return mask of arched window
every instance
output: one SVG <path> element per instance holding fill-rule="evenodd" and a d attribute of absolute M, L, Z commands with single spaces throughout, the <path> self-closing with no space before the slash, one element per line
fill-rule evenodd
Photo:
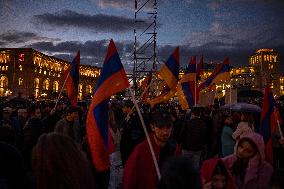
<path fill-rule="evenodd" d="M 0 81 L 0 88 L 6 88 L 8 85 L 8 78 L 5 76 L 1 76 Z"/>
<path fill-rule="evenodd" d="M 86 93 L 88 94 L 92 94 L 92 86 L 91 85 L 87 85 L 86 88 Z"/>
<path fill-rule="evenodd" d="M 23 78 L 19 78 L 18 81 L 19 86 L 23 85 Z"/>
<path fill-rule="evenodd" d="M 1 76 L 0 81 L 0 96 L 4 96 L 6 94 L 7 95 L 7 93 L 6 93 L 8 88 L 8 78 L 5 76 Z"/>
<path fill-rule="evenodd" d="M 59 84 L 58 81 L 54 81 L 53 84 L 53 92 L 58 92 L 59 88 Z"/>
<path fill-rule="evenodd" d="M 82 100 L 82 88 L 83 88 L 82 84 L 79 84 L 78 87 L 79 94 L 77 95 L 79 95 L 79 99 Z"/>
<path fill-rule="evenodd" d="M 39 78 L 35 78 L 34 81 L 34 86 L 37 90 L 39 87 Z"/>
<path fill-rule="evenodd" d="M 45 79 L 47 80 L 44 80 L 43 85 L 43 90 L 48 90 L 49 88 L 49 79 Z"/>

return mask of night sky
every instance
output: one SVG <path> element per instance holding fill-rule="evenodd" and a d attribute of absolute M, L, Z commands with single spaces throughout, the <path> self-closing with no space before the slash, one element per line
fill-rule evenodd
<path fill-rule="evenodd" d="M 125 67 L 130 71 L 133 64 L 130 55 L 133 50 L 134 32 L 134 0 L 8 0 L 0 0 L 0 48 L 30 47 L 47 54 L 71 61 L 79 49 L 81 53 L 81 63 L 101 66 L 104 58 L 109 39 L 113 38 L 115 42 Z M 278 0 L 158 0 L 158 31 L 157 38 L 159 62 L 165 61 L 176 46 L 180 46 L 181 54 L 181 65 L 184 67 L 192 55 L 204 55 L 205 62 L 221 62 L 226 56 L 230 57 L 232 66 L 248 65 L 248 56 L 260 48 L 275 48 L 284 58 L 284 0 Z M 284 73 L 283 58 L 281 58 L 281 73 Z"/>

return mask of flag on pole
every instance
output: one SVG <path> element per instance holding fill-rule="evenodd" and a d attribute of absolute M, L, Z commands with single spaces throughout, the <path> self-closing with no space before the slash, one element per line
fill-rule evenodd
<path fill-rule="evenodd" d="M 179 47 L 177 47 L 169 58 L 165 64 L 163 64 L 159 72 L 159 74 L 165 82 L 170 89 L 174 89 L 176 86 L 178 82 L 179 78 Z"/>
<path fill-rule="evenodd" d="M 115 94 L 129 87 L 129 82 L 122 64 L 115 46 L 113 40 L 110 40 L 108 50 L 106 55 L 101 73 L 95 88 L 93 98 L 88 111 L 86 124 L 87 130 L 87 135 L 93 163 L 97 171 L 103 171 L 109 168 L 110 164 L 109 159 L 109 142 L 108 117 L 108 105 L 110 97 Z"/>
<path fill-rule="evenodd" d="M 152 80 L 152 78 L 153 72 L 151 71 L 145 78 L 142 83 L 143 94 L 142 98 L 143 102 L 147 102 L 148 95 L 149 91 L 149 86 Z"/>
<path fill-rule="evenodd" d="M 261 115 L 261 124 L 259 132 L 263 137 L 265 144 L 265 150 L 266 160 L 272 164 L 273 162 L 272 138 L 272 136 L 277 128 L 278 124 L 277 122 L 278 120 L 281 124 L 281 118 L 277 107 L 276 106 L 276 102 L 273 96 L 272 90 L 271 90 L 270 86 L 266 85 L 265 91 Z"/>
<path fill-rule="evenodd" d="M 168 101 L 171 98 L 175 95 L 176 89 L 177 84 L 179 79 L 179 47 L 177 47 L 171 55 L 165 64 L 163 64 L 159 72 L 159 74 L 164 81 L 166 85 L 164 89 L 163 87 L 163 92 L 158 96 L 153 99 L 149 100 L 148 103 L 152 106 L 156 105 L 156 104 Z"/>
<path fill-rule="evenodd" d="M 192 58 L 191 59 L 188 66 L 187 67 L 185 73 L 179 82 L 177 88 L 177 95 L 181 106 L 183 110 L 189 109 L 195 105 L 195 98 L 196 98 L 195 94 L 196 76 L 196 70 L 197 72 L 196 65 L 196 57 Z"/>
<path fill-rule="evenodd" d="M 67 70 L 66 69 L 64 76 L 65 74 L 66 85 L 68 98 L 72 106 L 76 106 L 77 104 L 78 91 L 79 79 L 79 75 L 80 57 L 80 52 L 79 50 L 76 56 L 71 63 L 71 64 Z"/>
<path fill-rule="evenodd" d="M 217 66 L 214 70 L 212 74 L 202 83 L 200 85 L 198 88 L 199 91 L 205 88 L 206 87 L 208 87 L 213 84 L 223 81 L 229 80 L 230 76 L 229 67 L 229 58 L 226 58 L 223 63 Z"/>
<path fill-rule="evenodd" d="M 196 70 L 197 74 L 197 79 L 199 79 L 200 75 L 204 74 L 203 73 L 203 64 L 204 66 L 203 54 L 200 59 L 200 61 L 198 65 L 197 66 L 197 72 Z"/>

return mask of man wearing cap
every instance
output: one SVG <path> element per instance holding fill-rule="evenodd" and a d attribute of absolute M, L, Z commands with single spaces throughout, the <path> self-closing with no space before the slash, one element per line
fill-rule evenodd
<path fill-rule="evenodd" d="M 125 167 L 124 171 L 123 184 L 123 189 L 152 189 L 156 188 L 158 183 L 158 179 L 154 163 L 147 140 L 145 140 L 137 145 L 127 161 Z M 179 155 L 181 152 L 179 148 L 173 140 L 169 140 L 172 130 L 173 124 L 170 113 L 165 111 L 158 111 L 154 113 L 153 112 L 150 124 L 153 132 L 150 136 L 150 138 L 156 158 L 157 159 L 159 168 L 161 168 L 164 163 L 168 158 L 172 156 Z"/>

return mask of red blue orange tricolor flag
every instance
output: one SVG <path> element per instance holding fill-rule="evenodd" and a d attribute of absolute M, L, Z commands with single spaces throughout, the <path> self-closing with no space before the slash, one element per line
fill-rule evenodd
<path fill-rule="evenodd" d="M 164 81 L 167 87 L 163 88 L 163 92 L 160 95 L 149 101 L 148 101 L 151 106 L 153 106 L 159 103 L 165 102 L 167 101 L 175 95 L 176 89 L 177 84 L 179 79 L 179 65 L 180 67 L 179 60 L 179 47 L 177 47 L 171 55 L 165 64 L 163 64 L 159 72 L 159 74 Z"/>
<path fill-rule="evenodd" d="M 229 80 L 230 77 L 229 58 L 226 58 L 223 63 L 217 66 L 214 70 L 212 74 L 202 83 L 200 85 L 198 90 L 201 90 L 215 83 L 221 82 L 222 81 Z"/>
<path fill-rule="evenodd" d="M 196 70 L 197 74 L 197 78 L 201 77 L 199 76 L 203 74 L 203 67 L 204 63 L 203 54 L 200 59 L 200 61 L 198 65 L 197 66 L 197 72 Z"/>
<path fill-rule="evenodd" d="M 177 87 L 177 95 L 181 106 L 183 110 L 189 109 L 195 105 L 195 97 L 196 99 L 195 92 L 196 88 L 195 87 L 197 78 L 196 76 L 197 72 L 196 65 L 196 57 L 194 57 L 190 60 L 189 64 L 186 69 L 185 73 L 181 79 L 180 80 Z"/>
<path fill-rule="evenodd" d="M 261 124 L 259 132 L 263 137 L 265 144 L 265 152 L 266 160 L 272 164 L 273 162 L 272 138 L 272 136 L 277 128 L 278 124 L 277 121 L 279 121 L 281 125 L 281 118 L 277 107 L 276 106 L 276 102 L 273 96 L 272 90 L 271 90 L 270 86 L 266 85 L 265 91 L 261 115 Z"/>
<path fill-rule="evenodd" d="M 87 135 L 93 163 L 97 171 L 103 171 L 108 169 L 110 165 L 109 158 L 109 141 L 108 114 L 108 105 L 110 97 L 116 93 L 125 89 L 129 86 L 129 82 L 122 64 L 114 43 L 112 39 L 110 41 L 106 57 L 105 58 L 101 73 L 95 88 L 93 98 L 88 111 L 86 124 L 87 130 Z"/>
<path fill-rule="evenodd" d="M 79 50 L 76 56 L 71 63 L 71 64 L 67 70 L 65 71 L 66 85 L 68 97 L 69 100 L 71 105 L 74 106 L 78 105 L 77 104 L 78 89 L 79 79 L 79 75 L 80 57 L 80 52 Z"/>

